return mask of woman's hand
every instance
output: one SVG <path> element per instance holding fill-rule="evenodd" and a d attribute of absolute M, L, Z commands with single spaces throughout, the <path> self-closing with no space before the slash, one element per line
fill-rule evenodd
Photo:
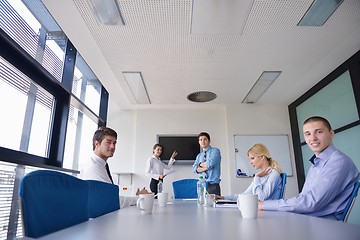
<path fill-rule="evenodd" d="M 272 169 L 273 168 L 269 167 L 257 173 L 256 176 L 261 177 L 265 176 L 271 173 Z"/>
<path fill-rule="evenodd" d="M 174 159 L 177 155 L 178 154 L 176 150 L 175 149 L 171 156 L 171 159 Z"/>

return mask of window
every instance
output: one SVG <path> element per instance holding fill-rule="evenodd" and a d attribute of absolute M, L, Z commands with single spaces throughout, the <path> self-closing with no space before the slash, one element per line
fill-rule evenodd
<path fill-rule="evenodd" d="M 87 163 L 93 151 L 92 146 L 92 142 L 93 134 L 97 128 L 97 124 L 93 122 L 90 118 L 85 115 L 75 107 L 71 105 L 69 118 L 68 119 L 68 125 L 67 129 L 65 150 L 64 163 L 63 167 L 71 169 L 76 169 L 81 170 Z"/>
<path fill-rule="evenodd" d="M 44 157 L 48 157 L 49 130 L 51 122 L 54 103 L 54 97 L 44 89 L 40 87 L 25 75 L 2 58 L 0 58 L 0 70 L 1 74 L 0 83 L 0 94 L 5 101 L 0 101 L 0 111 L 6 114 L 1 118 L 0 131 L 0 146 Z"/>
<path fill-rule="evenodd" d="M 1 2 L 0 8 L 2 12 L 6 12 L 8 14 L 2 14 L 1 28 L 18 44 L 32 57 L 36 60 L 50 73 L 59 81 L 61 81 L 64 59 L 66 42 L 67 38 L 60 28 L 47 11 L 45 7 L 40 0 L 30 1 L 13 0 L 9 1 L 6 0 Z M 42 19 L 40 24 L 37 19 Z M 37 18 L 33 15 L 37 14 Z"/>
<path fill-rule="evenodd" d="M 1 205 L 0 212 L 0 239 L 7 239 L 8 232 L 11 232 L 9 236 L 21 237 L 22 235 L 21 221 L 20 216 L 21 216 L 20 211 L 18 206 L 13 206 L 19 201 L 14 201 L 13 194 L 17 192 L 14 191 L 14 187 L 16 172 L 16 164 L 11 164 L 0 162 L 0 207 Z"/>
<path fill-rule="evenodd" d="M 359 119 L 359 115 L 357 109 L 351 80 L 349 71 L 346 71 L 338 77 L 333 81 L 324 87 L 315 94 L 309 98 L 300 105 L 296 107 L 296 110 L 299 121 L 298 124 L 298 128 L 302 130 L 302 125 L 304 120 L 313 115 L 320 115 L 330 120 L 333 128 L 336 129 L 343 126 L 356 121 Z M 304 140 L 303 135 L 301 130 L 300 132 L 300 136 L 302 143 Z"/>
<path fill-rule="evenodd" d="M 49 165 L 56 167 L 64 167 L 65 161 L 68 168 L 77 171 L 80 157 L 76 154 L 70 157 L 69 152 L 74 152 L 64 145 L 74 146 L 74 142 L 87 137 L 88 132 L 93 132 L 98 125 L 105 125 L 106 121 L 108 94 L 80 54 L 76 50 L 69 41 L 58 25 L 47 11 L 41 0 L 27 1 L 16 0 L 0 2 L 0 8 L 2 13 L 1 30 L 5 32 L 6 45 L 0 57 L 0 92 L 3 99 L 12 99 L 11 104 L 7 101 L 0 101 L 0 111 L 8 114 L 0 120 L 0 129 L 4 134 L 0 138 L 0 151 L 11 156 L 11 162 L 16 162 L 16 151 L 27 153 L 40 157 L 26 156 L 27 164 L 36 166 Z M 64 61 L 65 52 L 68 57 L 73 57 L 75 61 Z M 74 69 L 72 76 L 71 71 L 64 71 L 64 69 Z M 76 121 L 76 129 L 71 125 Z M 65 151 L 68 157 L 66 161 L 64 157 Z"/>
<path fill-rule="evenodd" d="M 97 78 L 85 62 L 79 53 L 77 53 L 76 60 L 76 65 L 73 82 L 72 87 L 72 93 L 97 115 L 99 114 L 100 101 L 101 91 L 102 86 L 101 85 Z"/>
<path fill-rule="evenodd" d="M 19 180 L 31 170 L 41 168 L 47 168 L 77 174 L 88 159 L 92 151 L 92 135 L 99 125 L 106 125 L 108 94 L 106 90 L 48 12 L 41 0 L 24 1 L 20 0 L 1 0 L 0 5 L 0 100 L 0 110 L 2 114 L 0 120 L 0 157 L 2 161 L 0 165 L 0 239 L 13 239 L 22 237 L 21 218 L 19 213 L 18 196 Z M 64 55 L 75 59 L 75 61 L 64 61 Z M 67 69 L 74 69 L 73 73 Z"/>

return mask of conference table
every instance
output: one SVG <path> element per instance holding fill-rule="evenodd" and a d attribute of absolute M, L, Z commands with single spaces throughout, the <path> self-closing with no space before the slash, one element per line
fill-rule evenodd
<path fill-rule="evenodd" d="M 132 239 L 152 240 L 152 239 L 175 240 L 195 239 L 202 240 L 210 239 L 225 240 L 232 239 L 263 240 L 280 240 L 284 239 L 297 240 L 319 240 L 323 239 L 330 240 L 337 240 L 341 239 L 352 240 L 360 240 L 360 226 L 352 224 L 346 223 L 287 212 L 265 211 L 259 211 L 257 219 L 243 219 L 239 210 L 235 207 L 198 207 L 195 200 L 176 200 L 172 203 L 168 203 L 166 207 L 161 207 L 155 202 L 152 214 L 144 214 L 135 206 L 127 207 L 60 231 L 45 236 L 39 239 L 50 240 L 99 240 Z"/>

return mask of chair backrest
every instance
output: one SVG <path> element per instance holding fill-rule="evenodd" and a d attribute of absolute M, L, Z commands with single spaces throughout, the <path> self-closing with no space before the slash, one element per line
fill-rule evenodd
<path fill-rule="evenodd" d="M 280 199 L 283 199 L 284 197 L 285 190 L 287 181 L 287 174 L 283 172 L 281 173 L 280 174 L 282 180 L 281 185 Z"/>
<path fill-rule="evenodd" d="M 47 170 L 38 170 L 25 175 L 21 181 L 19 193 L 21 201 L 21 207 L 24 235 L 28 237 L 37 238 L 45 235 L 89 220 L 88 209 L 88 198 L 89 190 L 87 182 L 67 174 L 59 172 Z"/>
<path fill-rule="evenodd" d="M 355 202 L 355 200 L 358 194 L 359 186 L 360 182 L 356 182 L 354 185 L 353 192 L 352 190 L 351 196 L 350 196 L 343 213 L 340 220 L 344 222 L 347 222 L 349 216 L 352 208 Z"/>
<path fill-rule="evenodd" d="M 197 198 L 197 179 L 183 179 L 181 180 L 175 181 L 172 183 L 174 195 L 175 200 L 176 199 L 196 198 Z"/>
<path fill-rule="evenodd" d="M 92 180 L 86 180 L 89 184 L 89 218 L 95 218 L 100 216 L 120 209 L 119 196 L 119 188 L 117 185 L 111 184 L 104 182 Z"/>

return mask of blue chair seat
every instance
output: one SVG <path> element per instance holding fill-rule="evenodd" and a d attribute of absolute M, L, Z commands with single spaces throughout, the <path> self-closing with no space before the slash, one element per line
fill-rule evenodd
<path fill-rule="evenodd" d="M 175 181 L 172 183 L 174 195 L 175 200 L 176 199 L 196 198 L 197 198 L 197 179 L 183 179 L 181 180 Z"/>
<path fill-rule="evenodd" d="M 89 219 L 88 206 L 88 200 L 89 190 L 87 182 L 67 174 L 59 172 L 47 170 L 38 170 L 28 174 L 21 180 L 19 193 L 21 201 L 21 207 L 24 235 L 28 237 L 37 238 L 56 231 L 84 222 Z"/>
<path fill-rule="evenodd" d="M 100 216 L 111 212 L 120 209 L 119 194 L 119 188 L 117 185 L 111 184 L 104 182 L 92 180 L 86 180 L 89 184 L 89 218 L 95 218 Z"/>
<path fill-rule="evenodd" d="M 285 190 L 287 181 L 287 174 L 283 172 L 281 173 L 280 174 L 282 180 L 281 185 L 280 199 L 284 199 Z"/>

